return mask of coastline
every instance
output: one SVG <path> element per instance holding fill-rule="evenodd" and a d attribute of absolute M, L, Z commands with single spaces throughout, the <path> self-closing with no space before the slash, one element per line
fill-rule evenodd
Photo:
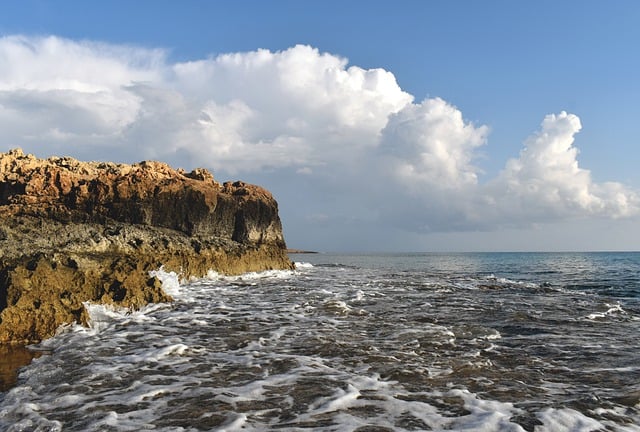
<path fill-rule="evenodd" d="M 288 258 L 276 201 L 267 189 L 239 181 L 218 183 L 207 170 L 199 168 L 189 172 L 159 162 L 147 161 L 131 165 L 100 162 L 83 162 L 67 157 L 38 158 L 16 149 L 0 154 L 0 320 L 0 344 L 32 344 L 52 336 L 61 325 L 75 322 L 86 324 L 87 316 L 84 303 L 89 302 L 136 309 L 150 303 L 172 301 L 171 297 L 162 291 L 160 281 L 148 273 L 163 267 L 185 278 L 205 276 L 211 270 L 226 274 L 239 274 L 255 271 L 293 268 L 293 262 Z"/>

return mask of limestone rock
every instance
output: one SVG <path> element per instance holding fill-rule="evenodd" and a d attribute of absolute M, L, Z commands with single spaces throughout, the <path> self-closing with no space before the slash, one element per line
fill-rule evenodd
<path fill-rule="evenodd" d="M 149 272 L 160 267 L 180 273 L 183 277 L 202 276 L 211 270 L 232 274 L 269 269 L 290 269 L 293 265 L 288 258 L 276 201 L 266 189 L 241 182 L 219 184 L 207 170 L 199 169 L 186 173 L 159 162 L 143 162 L 132 165 L 95 162 L 81 162 L 71 158 L 40 159 L 16 149 L 0 155 L 0 318 L 0 342 L 31 343 L 53 335 L 61 324 L 87 321 L 83 302 L 109 303 L 129 307 L 140 307 L 150 302 L 171 300 L 161 289 L 158 280 L 149 276 Z"/>

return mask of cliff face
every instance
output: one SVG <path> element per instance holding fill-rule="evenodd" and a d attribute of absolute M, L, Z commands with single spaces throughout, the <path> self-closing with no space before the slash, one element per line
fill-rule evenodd
<path fill-rule="evenodd" d="M 70 158 L 38 159 L 17 149 L 0 155 L 0 334 L 0 342 L 33 342 L 52 335 L 61 324 L 86 320 L 83 302 L 100 302 L 132 307 L 170 299 L 161 289 L 158 279 L 149 276 L 149 272 L 162 266 L 185 277 L 205 275 L 208 269 L 230 274 L 269 269 L 287 269 L 293 266 L 287 256 L 276 202 L 267 190 L 240 182 L 219 184 L 207 170 L 199 169 L 186 173 L 159 162 L 144 162 L 132 165 L 78 161 Z"/>

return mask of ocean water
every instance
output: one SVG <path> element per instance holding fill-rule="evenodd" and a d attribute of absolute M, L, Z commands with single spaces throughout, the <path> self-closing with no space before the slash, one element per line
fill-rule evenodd
<path fill-rule="evenodd" d="M 57 336 L 31 348 L 42 354 L 20 372 L 16 386 L 0 394 L 0 430 L 5 431 L 407 431 L 640 431 L 640 253 L 491 254 L 291 255 L 298 263 L 296 271 L 274 271 L 228 278 L 213 273 L 202 279 L 181 282 L 175 274 L 158 271 L 166 289 L 175 297 L 175 303 L 154 305 L 132 312 L 90 305 L 91 327 L 71 326 L 61 329 Z"/>

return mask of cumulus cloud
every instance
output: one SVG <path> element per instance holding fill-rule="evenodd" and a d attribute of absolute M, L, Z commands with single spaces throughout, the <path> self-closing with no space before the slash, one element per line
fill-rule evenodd
<path fill-rule="evenodd" d="M 485 144 L 488 130 L 486 126 L 477 127 L 464 121 L 462 114 L 458 109 L 439 98 L 425 100 L 419 104 L 407 104 L 400 112 L 389 115 L 389 120 L 382 132 L 380 153 L 387 157 L 390 173 L 396 180 L 412 190 L 421 191 L 428 187 L 446 190 L 465 188 L 477 184 L 478 168 L 472 164 L 475 148 Z"/>
<path fill-rule="evenodd" d="M 356 227 L 360 219 L 372 227 L 377 219 L 411 231 L 436 231 L 482 229 L 590 216 L 619 217 L 638 215 L 640 206 L 638 193 L 616 182 L 594 183 L 588 170 L 579 167 L 574 139 L 581 126 L 577 116 L 563 112 L 545 117 L 540 130 L 526 140 L 519 156 L 508 160 L 498 176 L 481 184 L 478 151 L 490 147 L 488 127 L 467 121 L 460 110 L 441 98 L 428 98 L 416 104 L 414 97 L 401 89 L 391 71 L 350 66 L 347 59 L 303 45 L 276 52 L 262 49 L 173 64 L 163 50 L 45 37 L 11 36 L 0 38 L 0 142 L 6 149 L 17 145 L 43 156 L 59 153 L 86 158 L 106 158 L 130 161 L 153 158 L 190 168 L 196 165 L 212 168 L 217 175 L 262 176 L 283 187 L 279 200 L 286 205 L 287 195 L 293 188 L 305 188 L 305 192 L 295 194 L 295 205 L 309 208 L 306 216 L 299 209 L 294 213 L 307 223 L 326 223 L 349 216 L 350 226 Z"/>
<path fill-rule="evenodd" d="M 336 160 L 353 158 L 354 154 L 376 144 L 378 132 L 385 126 L 389 114 L 398 111 L 413 99 L 400 89 L 392 73 L 379 69 L 365 70 L 355 66 L 347 67 L 347 59 L 320 52 L 315 48 L 299 45 L 284 51 L 274 53 L 266 50 L 223 55 L 210 59 L 174 65 L 171 85 L 187 97 L 198 107 L 202 115 L 196 128 L 190 128 L 192 142 L 186 145 L 190 149 L 199 148 L 202 154 L 207 153 L 228 170 L 254 169 L 306 165 L 323 165 Z"/>
<path fill-rule="evenodd" d="M 580 167 L 577 159 L 578 149 L 573 146 L 575 134 L 581 130 L 581 123 L 578 116 L 564 112 L 557 114 L 550 114 L 545 117 L 538 132 L 529 137 L 525 142 L 519 157 L 508 160 L 504 169 L 496 179 L 487 185 L 485 192 L 503 218 L 511 218 L 529 220 L 548 220 L 585 215 L 596 216 L 621 217 L 630 215 L 638 212 L 639 204 L 637 193 L 618 183 L 597 184 L 593 182 L 590 171 Z"/>

